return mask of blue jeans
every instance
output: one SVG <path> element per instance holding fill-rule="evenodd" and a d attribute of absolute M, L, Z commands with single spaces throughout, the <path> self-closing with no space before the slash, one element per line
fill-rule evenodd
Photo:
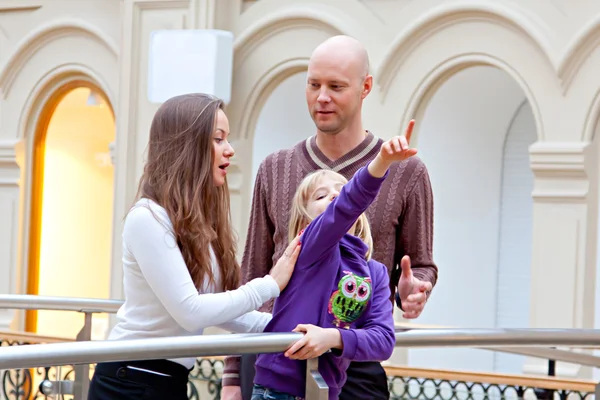
<path fill-rule="evenodd" d="M 253 388 L 251 400 L 304 400 L 300 398 L 289 394 L 276 391 L 265 387 L 260 385 L 255 384 Z"/>

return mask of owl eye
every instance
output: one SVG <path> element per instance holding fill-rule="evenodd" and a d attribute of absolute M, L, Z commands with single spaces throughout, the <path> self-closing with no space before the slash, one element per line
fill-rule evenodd
<path fill-rule="evenodd" d="M 361 301 L 365 301 L 366 300 L 370 297 L 371 291 L 370 285 L 366 282 L 362 282 L 357 291 L 357 300 Z"/>
<path fill-rule="evenodd" d="M 352 297 L 354 294 L 356 290 L 357 284 L 356 286 L 356 281 L 354 277 L 348 277 L 343 284 L 342 289 L 342 291 L 345 297 Z"/>

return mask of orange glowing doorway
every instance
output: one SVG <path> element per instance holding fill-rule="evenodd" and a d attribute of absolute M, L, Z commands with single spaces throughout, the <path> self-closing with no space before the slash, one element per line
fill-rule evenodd
<path fill-rule="evenodd" d="M 27 294 L 54 296 L 108 298 L 110 285 L 110 268 L 113 204 L 114 170 L 110 157 L 109 147 L 115 138 L 114 113 L 104 93 L 90 83 L 77 81 L 64 86 L 53 94 L 42 111 L 34 138 L 28 269 Z M 26 311 L 25 330 L 43 335 L 74 338 L 83 325 L 83 317 L 80 313 L 53 311 Z M 109 321 L 106 315 L 94 315 L 93 336 L 102 336 Z"/>

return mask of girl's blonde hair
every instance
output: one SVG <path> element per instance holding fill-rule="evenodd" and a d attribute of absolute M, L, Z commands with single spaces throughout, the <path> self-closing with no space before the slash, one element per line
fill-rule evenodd
<path fill-rule="evenodd" d="M 322 169 L 308 174 L 299 185 L 293 198 L 290 218 L 289 231 L 289 241 L 293 240 L 301 230 L 305 228 L 312 220 L 307 210 L 307 203 L 315 187 L 322 178 L 329 177 L 339 181 L 344 185 L 348 183 L 347 179 L 340 174 L 334 171 Z M 368 249 L 365 256 L 368 261 L 371 258 L 373 246 L 373 242 L 369 222 L 364 213 L 359 216 L 354 226 L 354 234 L 362 240 L 367 245 Z"/>

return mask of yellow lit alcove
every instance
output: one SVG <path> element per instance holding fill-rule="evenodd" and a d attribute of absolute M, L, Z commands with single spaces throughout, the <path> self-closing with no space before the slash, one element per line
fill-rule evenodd
<path fill-rule="evenodd" d="M 109 298 L 110 262 L 113 206 L 113 169 L 109 152 L 109 144 L 115 140 L 115 123 L 111 107 L 95 89 L 86 87 L 75 87 L 47 104 L 46 116 L 42 115 L 35 144 L 33 176 L 29 273 L 29 293 L 38 295 L 99 298 Z M 83 315 L 75 312 L 48 311 L 28 312 L 26 320 L 26 329 L 43 335 L 74 338 L 83 325 Z M 104 339 L 109 319 L 105 314 L 93 315 L 92 339 Z"/>

